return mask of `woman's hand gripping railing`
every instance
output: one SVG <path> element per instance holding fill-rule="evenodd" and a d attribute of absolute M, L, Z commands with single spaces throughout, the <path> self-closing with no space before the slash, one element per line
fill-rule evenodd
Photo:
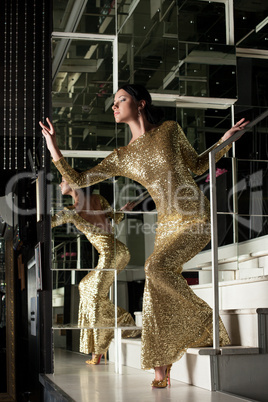
<path fill-rule="evenodd" d="M 210 151 L 209 156 L 209 164 L 210 186 L 210 193 L 211 215 L 211 240 L 212 262 L 212 276 L 213 298 L 213 348 L 217 351 L 219 351 L 219 298 L 218 275 L 218 239 L 217 216 L 216 182 L 216 159 L 215 157 L 218 152 L 226 146 L 240 138 L 245 132 L 249 130 L 266 117 L 268 116 L 268 110 L 265 111 L 255 119 L 248 124 L 243 130 L 239 131 L 234 134 L 229 138 L 215 148 Z"/>

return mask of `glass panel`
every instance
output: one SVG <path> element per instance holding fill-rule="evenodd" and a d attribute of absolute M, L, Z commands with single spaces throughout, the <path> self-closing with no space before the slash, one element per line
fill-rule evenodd
<path fill-rule="evenodd" d="M 228 26 L 225 20 L 225 4 L 216 2 L 194 0 L 190 1 L 178 1 L 178 30 L 179 48 L 177 65 L 174 69 L 174 80 L 169 82 L 168 89 L 179 89 L 181 95 L 232 98 L 236 98 L 236 66 L 235 47 L 227 45 Z"/>
<path fill-rule="evenodd" d="M 259 58 L 254 59 L 254 55 L 246 58 L 239 57 L 237 60 L 238 73 L 243 79 L 239 81 L 238 89 L 240 96 L 236 105 L 235 110 L 238 116 L 243 116 L 250 120 L 252 120 L 267 108 L 267 102 L 268 80 L 266 72 L 268 67 L 268 60 Z M 260 138 L 254 137 L 255 144 L 260 141 L 265 142 L 266 138 L 267 138 L 265 128 L 267 121 L 263 120 L 258 127 L 254 129 L 254 133 L 256 132 Z M 260 152 L 262 148 L 255 150 L 255 145 L 252 148 L 250 140 L 247 147 L 244 139 L 248 137 L 248 133 L 246 135 L 242 140 L 246 153 L 255 159 L 258 159 L 259 157 L 256 151 Z M 263 152 L 260 154 L 262 159 L 266 157 L 267 153 Z M 255 151 L 253 154 L 250 152 Z"/>
<path fill-rule="evenodd" d="M 172 5 L 167 8 L 167 1 L 158 7 L 158 2 L 141 1 L 137 6 L 129 18 L 124 21 L 123 29 L 119 29 L 119 52 L 118 56 L 119 76 L 119 85 L 125 82 L 131 81 L 136 83 L 143 84 L 149 89 L 159 88 L 173 66 L 177 64 L 178 57 L 177 24 L 176 18 L 177 14 L 177 10 L 176 6 Z"/>
<path fill-rule="evenodd" d="M 118 7 L 117 11 L 118 17 L 118 33 L 131 34 L 140 36 L 142 31 L 144 33 L 143 37 L 146 39 L 147 36 L 153 28 L 157 28 L 158 34 L 160 36 L 167 34 L 172 34 L 177 35 L 177 23 L 176 19 L 177 9 L 176 5 L 172 4 L 168 1 L 154 0 L 145 0 L 141 1 L 122 1 L 118 2 Z"/>
<path fill-rule="evenodd" d="M 53 0 L 53 21 L 54 25 L 53 27 L 54 31 L 78 32 L 96 34 L 106 34 L 115 35 L 115 13 L 114 6 L 115 2 L 108 0 L 90 1 L 92 0 Z"/>
<path fill-rule="evenodd" d="M 268 206 L 267 202 L 268 192 L 268 183 L 267 174 L 268 162 L 246 161 L 242 161 L 238 160 L 237 167 L 238 172 L 237 175 L 238 183 L 237 181 L 238 197 L 238 218 L 240 241 L 251 239 L 268 234 L 267 229 Z"/>
<path fill-rule="evenodd" d="M 144 281 L 143 260 L 138 267 L 129 260 L 129 252 L 126 246 L 125 219 L 121 223 L 119 218 L 123 213 L 117 214 L 113 212 L 114 206 L 119 212 L 121 199 L 115 197 L 115 189 L 120 186 L 120 177 L 117 184 L 113 178 L 93 186 L 93 196 L 99 194 L 106 199 L 111 206 L 111 210 L 106 206 L 107 213 L 113 221 L 116 237 L 107 229 L 103 235 L 98 233 L 99 221 L 94 210 L 91 231 L 83 225 L 80 230 L 70 223 L 54 227 L 52 232 L 53 244 L 52 250 L 53 258 L 53 316 L 54 342 L 55 348 L 66 348 L 66 350 L 79 351 L 84 354 L 88 354 L 87 350 L 79 348 L 80 340 L 80 328 L 86 331 L 94 320 L 94 329 L 99 328 L 99 332 L 94 331 L 95 336 L 102 337 L 107 336 L 109 327 L 112 339 L 114 335 L 115 317 L 117 313 L 117 325 L 131 328 L 135 325 L 134 312 L 141 310 Z M 66 200 L 62 195 L 58 185 L 62 178 L 53 165 L 52 167 L 53 177 L 52 205 L 53 215 L 61 213 L 63 206 L 70 205 L 70 199 Z M 66 158 L 70 165 L 83 171 L 99 163 L 102 159 L 96 158 Z M 138 336 L 140 332 L 131 332 L 130 336 Z M 94 291 L 97 295 L 95 300 Z M 93 208 L 91 203 L 89 208 Z M 123 333 L 123 337 L 128 335 Z"/>
<path fill-rule="evenodd" d="M 197 96 L 224 98 L 235 98 L 237 93 L 236 84 L 236 59 L 234 46 L 230 46 L 215 44 L 199 44 L 187 42 L 182 42 L 179 38 L 179 61 L 174 72 L 174 83 L 170 81 L 168 88 L 173 89 L 173 85 L 179 84 L 180 95 Z"/>
<path fill-rule="evenodd" d="M 231 127 L 231 112 L 230 108 L 223 109 L 213 108 L 207 108 L 201 104 L 198 108 L 183 108 L 177 107 L 177 120 L 183 129 L 187 137 L 191 144 L 199 154 L 203 152 L 217 142 L 225 132 L 225 131 Z"/>
<path fill-rule="evenodd" d="M 107 102 L 112 96 L 112 45 L 108 42 L 102 42 L 82 41 L 76 40 L 70 41 L 67 54 L 62 64 L 58 67 L 56 65 L 61 49 L 61 40 L 54 40 L 54 56 L 53 65 L 57 74 L 52 87 L 53 120 L 58 136 L 60 149 L 73 150 L 77 149 L 82 150 L 105 150 L 112 149 L 116 146 L 115 133 L 115 125 L 112 111 L 110 107 L 112 103 L 107 106 Z"/>
<path fill-rule="evenodd" d="M 207 1 L 193 0 L 186 0 L 188 1 L 178 0 L 178 27 L 179 41 L 196 42 L 217 43 L 226 44 L 226 33 L 225 10 L 225 3 Z"/>
<path fill-rule="evenodd" d="M 266 18 L 268 10 L 268 5 L 266 1 L 262 1 L 253 3 L 238 2 L 234 2 L 234 13 L 235 35 L 235 42 L 241 47 L 246 47 L 254 49 L 267 49 L 267 25 L 263 27 L 260 31 L 256 32 L 255 28 Z"/>
<path fill-rule="evenodd" d="M 124 20 L 119 36 L 119 70 L 120 84 L 129 81 L 143 84 L 149 89 L 163 88 L 164 90 L 177 95 L 198 96 L 225 98 L 236 98 L 237 91 L 236 86 L 236 62 L 235 47 L 226 45 L 225 18 L 225 4 L 202 1 L 183 1 L 178 8 L 174 5 L 168 5 L 165 1 L 161 7 L 148 2 L 140 2 L 129 18 Z M 196 8 L 200 10 L 200 14 L 196 14 Z M 163 13 L 164 3 L 167 8 Z M 189 23 L 189 28 L 185 21 Z"/>

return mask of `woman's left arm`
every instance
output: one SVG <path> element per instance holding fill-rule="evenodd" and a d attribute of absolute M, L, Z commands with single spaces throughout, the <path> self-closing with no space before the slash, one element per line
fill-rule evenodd
<path fill-rule="evenodd" d="M 181 141 L 180 143 L 183 156 L 186 161 L 189 168 L 194 174 L 200 175 L 207 171 L 209 167 L 209 152 L 214 149 L 222 143 L 232 136 L 237 132 L 243 130 L 249 122 L 243 118 L 235 124 L 232 128 L 228 130 L 218 142 L 201 154 L 199 156 L 187 139 L 182 129 L 178 125 L 179 134 Z M 216 154 L 216 161 L 222 158 L 223 155 L 232 147 L 232 143 L 223 148 L 223 149 Z"/>
<path fill-rule="evenodd" d="M 53 216 L 51 218 L 51 228 L 53 228 L 67 223 L 70 219 L 70 211 L 66 208 L 64 208 L 64 209 L 58 212 Z"/>

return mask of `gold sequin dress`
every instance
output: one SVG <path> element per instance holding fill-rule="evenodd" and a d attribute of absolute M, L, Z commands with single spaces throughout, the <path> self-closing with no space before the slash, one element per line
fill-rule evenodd
<path fill-rule="evenodd" d="M 201 175 L 208 169 L 208 151 L 200 155 L 192 148 L 180 126 L 175 121 L 166 121 L 158 127 L 146 132 L 128 145 L 115 150 L 97 166 L 80 174 L 74 171 L 63 158 L 54 163 L 72 188 L 84 187 L 114 176 L 125 176 L 142 184 L 148 191 L 155 202 L 158 213 L 158 222 L 154 250 L 145 263 L 145 285 L 143 301 L 142 359 L 141 365 L 144 370 L 173 363 L 180 358 L 188 347 L 212 345 L 212 309 L 192 291 L 181 274 L 183 265 L 205 247 L 210 239 L 210 203 L 197 186 L 190 172 Z M 220 345 L 230 344 L 230 340 L 222 322 L 220 322 Z M 224 155 L 230 147 L 230 145 L 217 154 L 217 160 Z M 220 144 L 221 139 L 214 147 Z"/>
<path fill-rule="evenodd" d="M 86 236 L 89 242 L 95 247 L 99 254 L 99 258 L 98 263 L 94 271 L 90 271 L 79 283 L 79 293 L 80 297 L 78 319 L 78 327 L 82 328 L 80 331 L 80 352 L 87 354 L 91 353 L 102 354 L 107 350 L 114 335 L 115 315 L 115 306 L 109 299 L 108 294 L 110 287 L 113 283 L 115 270 L 119 272 L 123 270 L 129 262 L 130 256 L 129 251 L 125 244 L 116 239 L 113 233 L 109 233 L 83 219 L 77 212 L 73 206 L 66 207 L 61 211 L 52 217 L 52 227 L 67 223 L 71 223 Z M 121 307 L 117 307 L 117 326 L 135 326 L 135 322 L 130 314 Z M 113 213 L 106 199 L 99 195 L 100 203 L 107 216 L 114 218 L 116 224 L 123 218 L 123 213 Z M 122 337 L 135 337 L 140 335 L 140 330 L 128 330 L 122 331 Z"/>

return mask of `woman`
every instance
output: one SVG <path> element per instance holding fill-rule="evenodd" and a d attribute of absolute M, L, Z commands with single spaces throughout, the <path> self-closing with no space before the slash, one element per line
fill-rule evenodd
<path fill-rule="evenodd" d="M 114 329 L 108 327 L 114 327 L 115 319 L 115 307 L 108 297 L 109 289 L 114 280 L 114 269 L 119 272 L 125 268 L 129 261 L 130 257 L 129 250 L 125 245 L 115 238 L 113 232 L 110 222 L 111 217 L 117 224 L 121 221 L 124 215 L 122 212 L 118 213 L 114 213 L 107 200 L 100 195 L 94 194 L 90 195 L 80 189 L 72 190 L 65 179 L 63 177 L 60 186 L 62 194 L 72 196 L 74 203 L 72 206 L 66 207 L 52 217 L 52 228 L 67 223 L 71 223 L 86 236 L 89 242 L 95 247 L 99 254 L 99 259 L 95 270 L 88 273 L 79 283 L 79 291 L 80 297 L 78 319 L 78 327 L 82 328 L 80 331 L 80 352 L 87 354 L 92 353 L 92 359 L 85 362 L 89 364 L 99 364 L 102 356 L 104 354 L 106 363 L 106 354 L 114 333 Z M 117 307 L 117 322 L 118 326 L 135 326 L 135 322 L 130 314 L 122 308 Z M 125 330 L 122 334 L 123 337 L 134 337 L 140 335 L 140 331 L 138 330 Z"/>
<path fill-rule="evenodd" d="M 158 115 L 151 103 L 151 96 L 142 85 L 125 85 L 118 90 L 114 98 L 113 110 L 116 123 L 128 123 L 133 137 L 128 145 L 115 150 L 98 165 L 88 171 L 78 174 L 65 161 L 57 145 L 53 126 L 47 118 L 48 127 L 41 123 L 42 131 L 56 167 L 69 182 L 72 188 L 88 186 L 113 176 L 125 176 L 142 184 L 147 189 L 155 203 L 158 213 L 158 223 L 154 251 L 145 264 L 145 285 L 143 301 L 142 362 L 142 369 L 155 369 L 155 377 L 152 387 L 166 387 L 171 365 L 181 357 L 188 347 L 212 345 L 212 310 L 206 303 L 195 295 L 181 274 L 183 264 L 192 258 L 207 245 L 210 239 L 210 222 L 209 202 L 197 186 L 190 172 L 200 175 L 208 169 L 208 151 L 200 155 L 192 148 L 181 128 L 175 121 L 169 121 L 159 124 Z M 247 123 L 242 119 L 226 132 L 215 147 L 238 131 L 243 129 Z M 220 323 L 220 337 L 222 346 L 229 343 L 229 338 L 222 323 Z M 218 155 L 218 160 L 231 147 L 227 146 Z"/>

